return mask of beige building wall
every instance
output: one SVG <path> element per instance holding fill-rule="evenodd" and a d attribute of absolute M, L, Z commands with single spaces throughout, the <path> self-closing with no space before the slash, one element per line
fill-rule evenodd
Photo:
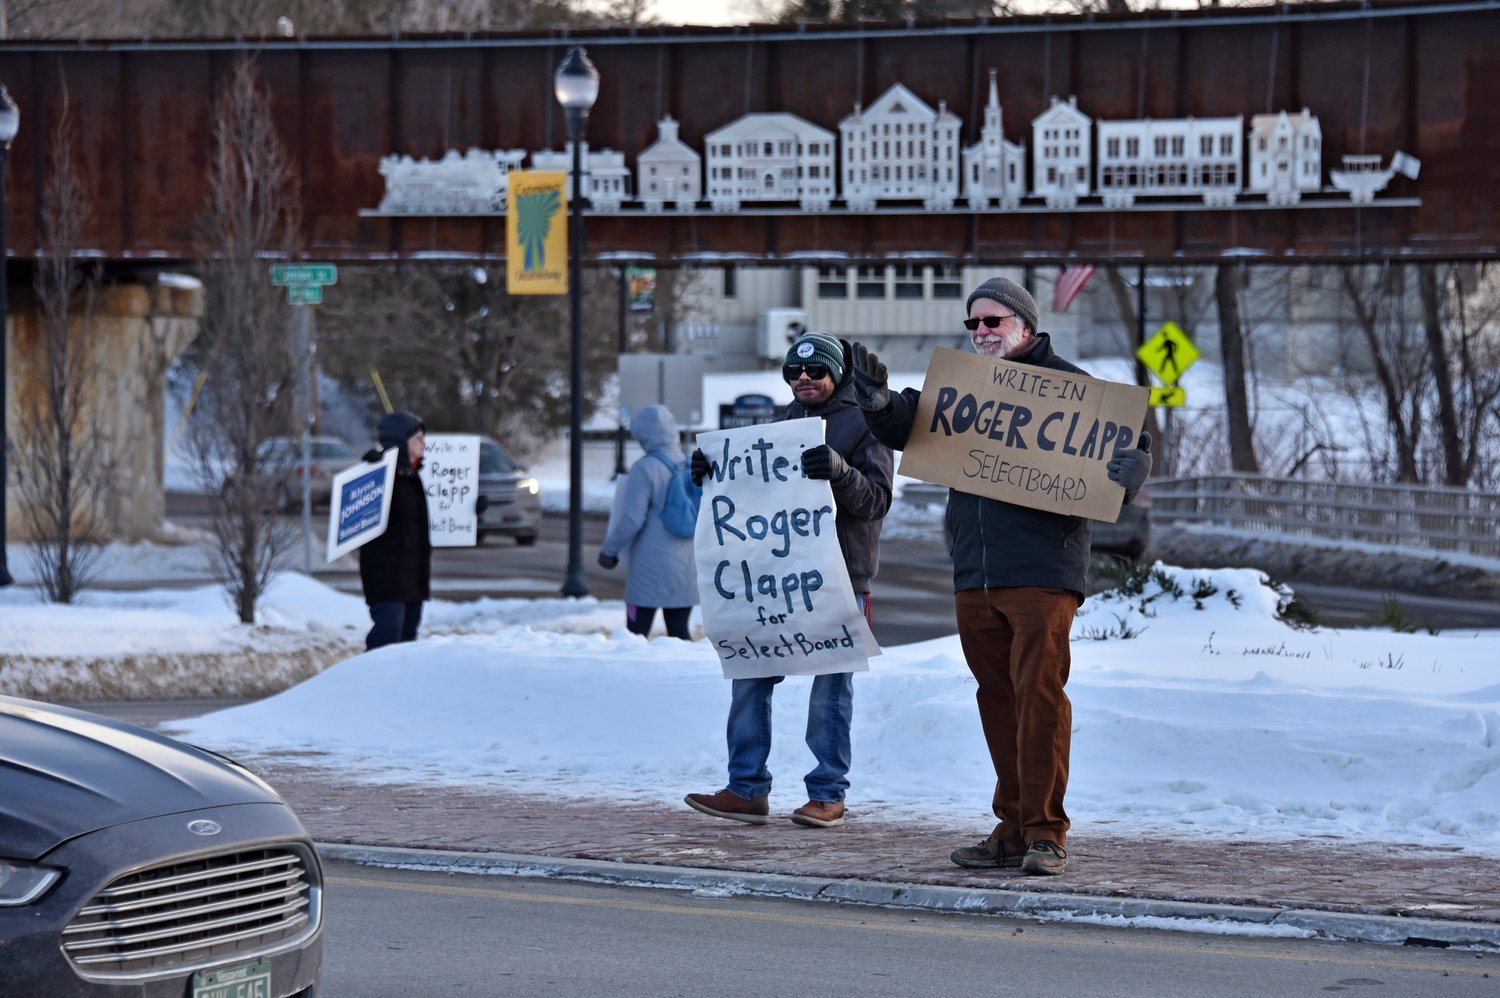
<path fill-rule="evenodd" d="M 114 485 L 104 518 L 112 539 L 131 541 L 158 537 L 165 512 L 163 452 L 166 371 L 196 335 L 202 308 L 201 288 L 175 287 L 153 281 L 114 284 L 101 289 L 89 339 L 95 382 L 91 397 L 98 423 L 105 437 L 107 460 L 113 471 Z M 21 429 L 23 408 L 39 403 L 43 390 L 40 374 L 45 359 L 37 301 L 28 289 L 18 289 L 8 318 L 9 350 L 6 428 L 12 439 Z M 17 453 L 13 445 L 7 465 L 6 512 L 7 539 L 25 542 L 19 504 Z"/>

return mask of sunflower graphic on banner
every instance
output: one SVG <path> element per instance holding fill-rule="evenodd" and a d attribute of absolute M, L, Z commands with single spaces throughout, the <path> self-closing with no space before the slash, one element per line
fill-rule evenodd
<path fill-rule="evenodd" d="M 568 292 L 567 194 L 565 174 L 560 172 L 514 171 L 509 174 L 509 194 L 507 204 L 507 291 L 511 294 L 561 295 Z"/>

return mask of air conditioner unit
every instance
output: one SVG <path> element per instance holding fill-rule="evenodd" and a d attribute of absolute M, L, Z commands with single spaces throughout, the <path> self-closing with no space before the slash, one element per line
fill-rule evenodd
<path fill-rule="evenodd" d="M 795 339 L 807 331 L 807 315 L 804 308 L 773 308 L 760 311 L 758 320 L 756 344 L 758 356 L 775 361 L 783 360 L 790 345 Z"/>

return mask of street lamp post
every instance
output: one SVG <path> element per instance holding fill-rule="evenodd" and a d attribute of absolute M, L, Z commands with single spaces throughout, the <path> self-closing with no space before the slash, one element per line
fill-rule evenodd
<path fill-rule="evenodd" d="M 561 594 L 566 597 L 583 597 L 589 594 L 582 567 L 582 424 L 583 401 L 582 324 L 582 263 L 584 231 L 582 213 L 582 144 L 588 114 L 598 95 L 599 75 L 581 46 L 572 46 L 555 75 L 555 96 L 565 111 L 572 154 L 570 257 L 571 342 L 570 475 L 568 562 Z"/>
<path fill-rule="evenodd" d="M 5 178 L 10 144 L 18 132 L 20 116 L 18 108 L 4 87 L 0 84 L 0 587 L 12 585 L 13 579 L 8 569 L 6 546 L 7 475 L 6 452 L 8 448 L 7 411 L 8 295 L 6 256 L 7 249 L 6 236 Z"/>

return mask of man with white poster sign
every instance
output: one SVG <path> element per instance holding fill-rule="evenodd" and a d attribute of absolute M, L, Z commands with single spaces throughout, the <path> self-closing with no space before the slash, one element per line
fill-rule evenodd
<path fill-rule="evenodd" d="M 956 623 L 966 660 L 978 683 L 977 704 L 996 779 L 991 807 L 998 822 L 984 841 L 952 851 L 951 860 L 964 867 L 1021 868 L 1026 874 L 1061 874 L 1067 864 L 1066 837 L 1070 824 L 1064 805 L 1069 769 L 1072 707 L 1064 690 L 1070 667 L 1069 635 L 1074 614 L 1084 598 L 1091 540 L 1090 518 L 1113 521 L 1144 483 L 1151 469 L 1149 433 L 1135 433 L 1146 412 L 1147 389 L 1097 381 L 1054 353 L 1031 294 L 1007 278 L 993 278 L 969 295 L 965 324 L 978 357 L 939 350 L 921 390 L 890 391 L 884 365 L 860 344 L 852 345 L 858 401 L 876 438 L 904 451 L 901 473 L 951 486 L 944 526 L 954 563 Z"/>
<path fill-rule="evenodd" d="M 871 434 L 855 400 L 847 344 L 833 336 L 810 332 L 791 344 L 782 372 L 794 395 L 780 422 L 703 434 L 692 457 L 693 479 L 705 487 L 694 543 L 704 628 L 733 684 L 727 730 L 729 781 L 722 791 L 687 795 L 685 803 L 704 814 L 757 824 L 769 821 L 772 692 L 786 675 L 813 675 L 805 740 L 818 765 L 804 777 L 809 800 L 790 817 L 803 826 L 830 827 L 844 822 L 849 767 L 854 672 L 868 670 L 868 656 L 879 652 L 868 629 L 870 583 L 877 571 L 880 529 L 891 502 L 893 454 Z"/>

